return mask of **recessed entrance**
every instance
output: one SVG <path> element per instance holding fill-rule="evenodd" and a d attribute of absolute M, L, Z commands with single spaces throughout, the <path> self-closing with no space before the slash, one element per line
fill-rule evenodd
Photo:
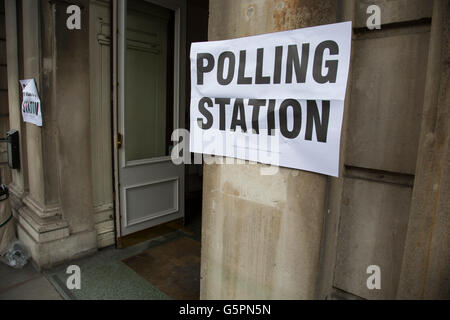
<path fill-rule="evenodd" d="M 126 270 L 134 270 L 141 281 L 151 286 L 141 284 L 148 298 L 157 297 L 147 293 L 160 291 L 172 298 L 189 297 L 194 300 L 199 297 L 202 170 L 201 165 L 174 165 L 170 157 L 173 144 L 171 137 L 173 130 L 185 127 L 185 123 L 189 123 L 187 107 L 190 93 L 190 75 L 187 64 L 190 42 L 207 40 L 208 0 L 194 1 L 176 0 L 170 1 L 142 0 L 112 1 L 95 0 L 90 3 L 91 65 L 91 106 L 94 201 L 100 248 L 115 243 L 120 250 L 109 248 L 103 254 L 115 256 L 113 265 L 117 267 L 117 273 L 111 272 L 111 278 Z M 166 282 L 156 275 L 174 270 L 181 271 Z M 92 276 L 97 278 L 104 268 L 100 263 L 93 271 Z M 85 295 L 93 294 L 87 286 Z"/>
<path fill-rule="evenodd" d="M 118 1 L 117 40 L 117 135 L 118 139 L 117 152 L 118 207 L 120 215 L 118 235 L 122 237 L 167 222 L 184 217 L 184 165 L 173 165 L 170 155 L 172 146 L 171 135 L 173 130 L 184 126 L 184 81 L 179 72 L 184 69 L 184 59 L 180 59 L 180 52 L 185 43 L 182 28 L 181 16 L 185 14 L 184 2 L 180 1 L 169 3 L 168 7 L 159 6 L 151 2 L 142 0 Z"/>

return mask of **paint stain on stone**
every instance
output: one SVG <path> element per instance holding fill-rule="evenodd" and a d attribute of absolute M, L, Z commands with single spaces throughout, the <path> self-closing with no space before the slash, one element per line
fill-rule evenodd
<path fill-rule="evenodd" d="M 229 182 L 225 182 L 223 186 L 223 193 L 230 195 L 236 196 L 240 196 L 240 192 Z"/>
<path fill-rule="evenodd" d="M 255 14 L 255 10 L 256 12 L 255 6 L 252 5 L 250 6 L 246 9 L 246 19 L 247 21 L 251 20 L 251 19 Z"/>
<path fill-rule="evenodd" d="M 331 23 L 330 19 L 335 11 L 336 1 L 312 0 L 280 0 L 275 3 L 272 19 L 273 21 L 273 27 L 274 31 L 279 31 L 290 30 L 298 28 L 329 23 Z"/>

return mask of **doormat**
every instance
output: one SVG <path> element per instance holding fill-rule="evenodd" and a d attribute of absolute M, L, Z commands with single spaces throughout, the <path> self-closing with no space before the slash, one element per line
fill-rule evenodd
<path fill-rule="evenodd" d="M 46 277 L 58 291 L 63 298 L 69 300 L 162 300 L 171 299 L 170 297 L 150 283 L 145 279 L 130 268 L 122 261 L 130 257 L 134 257 L 139 254 L 151 248 L 160 246 L 163 244 L 185 236 L 187 235 L 179 231 L 178 231 L 152 239 L 146 241 L 124 249 L 117 249 L 112 246 L 108 248 L 101 249 L 95 254 L 65 263 L 49 270 L 42 271 Z M 79 266 L 81 273 L 81 288 L 74 290 L 68 289 L 67 282 L 69 275 L 66 269 L 71 265 Z"/>
<path fill-rule="evenodd" d="M 122 260 L 126 265 L 155 287 L 173 299 L 188 300 L 195 300 L 199 299 L 200 293 L 200 242 L 184 236 L 174 240 L 152 247 L 134 256 Z"/>

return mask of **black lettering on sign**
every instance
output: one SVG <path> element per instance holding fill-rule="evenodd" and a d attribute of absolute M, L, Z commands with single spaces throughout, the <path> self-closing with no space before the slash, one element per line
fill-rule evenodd
<path fill-rule="evenodd" d="M 219 105 L 219 129 L 223 131 L 225 130 L 226 118 L 225 106 L 230 104 L 230 98 L 216 98 L 214 103 Z"/>
<path fill-rule="evenodd" d="M 274 49 L 274 65 L 273 74 L 264 74 L 264 55 L 266 48 L 256 48 L 256 56 L 254 82 L 252 76 L 245 75 L 247 59 L 247 50 L 239 50 L 239 61 L 237 71 L 237 85 L 264 84 L 281 84 L 282 69 L 285 65 L 285 83 L 290 84 L 294 82 L 294 74 L 296 79 L 296 83 L 305 83 L 307 74 L 310 55 L 310 43 L 302 43 L 300 52 L 297 44 L 292 44 L 287 46 L 287 53 L 284 60 L 283 54 L 284 46 L 276 46 Z M 339 54 L 339 48 L 337 43 L 331 40 L 327 40 L 320 43 L 315 49 L 312 69 L 312 77 L 316 82 L 321 84 L 330 83 L 336 83 L 339 59 L 325 59 L 324 55 L 328 52 L 330 56 L 335 56 Z M 232 51 L 224 51 L 218 56 L 217 67 L 217 83 L 223 86 L 231 84 L 235 80 L 237 57 Z M 197 85 L 204 85 L 204 74 L 210 72 L 214 69 L 216 61 L 214 56 L 209 53 L 197 53 Z"/>
<path fill-rule="evenodd" d="M 275 108 L 275 104 L 276 100 L 270 98 L 269 103 L 267 116 L 267 120 L 268 134 L 270 135 L 274 135 L 275 125 L 275 114 L 274 112 Z"/>
<path fill-rule="evenodd" d="M 199 85 L 203 85 L 204 81 L 204 76 L 203 78 L 204 73 L 212 71 L 212 70 L 214 66 L 214 58 L 212 54 L 206 53 L 200 53 L 198 54 L 197 55 L 197 84 Z M 206 65 L 202 64 L 205 59 L 207 61 Z"/>
<path fill-rule="evenodd" d="M 35 113 L 33 114 L 38 115 L 39 105 L 39 103 L 37 102 L 33 102 L 33 106 L 32 113 Z"/>
<path fill-rule="evenodd" d="M 273 83 L 275 84 L 279 84 L 281 81 L 281 69 L 282 61 L 283 47 L 281 46 L 277 46 L 275 49 L 275 56 L 274 77 Z"/>
<path fill-rule="evenodd" d="M 22 111 L 25 113 L 33 114 L 38 115 L 39 109 L 39 102 L 27 101 L 23 103 Z"/>
<path fill-rule="evenodd" d="M 211 128 L 213 124 L 213 116 L 210 111 L 206 109 L 205 105 L 206 103 L 209 108 L 213 108 L 213 103 L 211 99 L 212 98 L 204 97 L 199 100 L 199 105 L 198 105 L 200 113 L 206 118 L 206 123 L 202 121 L 205 120 L 201 118 L 197 118 L 197 123 L 201 129 L 202 129 L 206 130 Z"/>
<path fill-rule="evenodd" d="M 264 49 L 262 48 L 258 48 L 257 51 L 257 62 L 256 67 L 255 84 L 269 84 L 270 82 L 270 76 L 263 76 L 263 65 L 264 53 Z"/>
<path fill-rule="evenodd" d="M 325 67 L 328 69 L 328 73 L 326 75 L 322 75 L 322 67 L 324 55 L 324 51 L 328 48 L 330 55 L 335 55 L 339 54 L 339 48 L 337 43 L 331 40 L 327 40 L 320 43 L 317 47 L 315 53 L 313 69 L 313 77 L 315 81 L 321 84 L 328 82 L 332 83 L 336 82 L 338 66 L 338 60 L 327 60 L 325 63 Z"/>
<path fill-rule="evenodd" d="M 243 99 L 239 99 L 241 98 L 235 100 L 235 104 L 234 105 L 232 118 L 230 130 L 235 131 L 237 126 L 241 127 L 242 132 L 247 132 L 247 129 L 245 115 L 245 111 Z"/>
<path fill-rule="evenodd" d="M 249 99 L 248 105 L 253 106 L 252 121 L 252 129 L 254 133 L 259 134 L 259 115 L 260 107 L 265 106 L 266 102 L 266 100 L 262 99 Z"/>
<path fill-rule="evenodd" d="M 237 84 L 252 84 L 252 79 L 251 77 L 247 77 L 245 76 L 246 56 L 246 52 L 245 50 L 241 50 L 240 52 L 239 65 L 238 77 Z"/>
<path fill-rule="evenodd" d="M 299 100 L 293 99 L 287 99 L 282 101 L 279 108 L 279 128 L 276 128 L 275 121 L 275 113 L 276 99 L 271 99 L 267 100 L 263 99 L 248 99 L 248 106 L 252 107 L 251 124 L 253 134 L 260 134 L 259 119 L 261 108 L 267 106 L 267 123 L 268 135 L 274 135 L 274 130 L 279 129 L 281 133 L 285 138 L 294 139 L 299 136 L 302 126 L 302 109 Z M 320 114 L 317 100 L 306 100 L 306 121 L 305 140 L 312 141 L 313 134 L 313 130 L 315 130 L 318 142 L 326 143 L 327 139 L 330 115 L 330 101 L 322 101 Z M 219 130 L 226 131 L 226 107 L 231 106 L 232 98 L 217 98 L 213 100 L 208 97 L 204 97 L 199 100 L 198 109 L 204 118 L 197 118 L 197 123 L 200 128 L 205 130 L 210 129 L 213 125 L 214 119 L 212 113 L 208 109 L 213 107 L 215 104 L 219 106 Z M 234 100 L 231 122 L 229 129 L 234 132 L 239 125 L 242 132 L 247 132 L 247 128 L 246 117 L 251 115 L 246 114 L 246 106 L 243 98 L 238 98 Z M 26 111 L 37 112 L 35 106 L 39 107 L 32 102 L 23 104 Z M 292 109 L 292 122 L 288 114 L 289 109 Z"/>
<path fill-rule="evenodd" d="M 281 104 L 279 113 L 280 119 L 280 128 L 281 134 L 285 137 L 289 139 L 294 139 L 299 135 L 301 128 L 301 107 L 299 101 L 292 99 L 285 99 Z M 288 117 L 287 112 L 289 106 L 293 109 L 293 126 L 292 130 L 288 130 Z"/>
<path fill-rule="evenodd" d="M 311 141 L 312 137 L 313 126 L 315 126 L 316 131 L 317 141 L 327 143 L 327 137 L 329 121 L 330 107 L 330 101 L 322 101 L 322 119 L 320 119 L 319 111 L 318 110 L 317 101 L 313 100 L 307 100 L 307 121 L 305 139 Z"/>
<path fill-rule="evenodd" d="M 218 64 L 217 79 L 218 83 L 222 85 L 226 85 L 230 84 L 233 79 L 235 70 L 235 55 L 232 53 L 234 52 L 226 51 L 222 53 L 221 53 L 218 60 Z M 225 59 L 228 59 L 228 67 L 227 76 L 225 77 L 223 76 Z"/>
<path fill-rule="evenodd" d="M 297 47 L 297 45 L 288 45 L 288 51 L 286 67 L 286 83 L 292 83 L 293 69 L 294 66 L 297 82 L 298 83 L 305 83 L 309 56 L 309 43 L 303 43 L 301 54 L 302 52 L 301 64 L 299 61 L 299 57 Z"/>

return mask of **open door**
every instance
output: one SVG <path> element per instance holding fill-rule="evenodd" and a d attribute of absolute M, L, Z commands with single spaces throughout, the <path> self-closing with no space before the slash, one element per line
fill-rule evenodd
<path fill-rule="evenodd" d="M 184 20 L 184 1 L 168 1 L 120 0 L 114 4 L 114 13 L 117 35 L 114 56 L 115 79 L 117 96 L 115 117 L 116 145 L 116 214 L 120 217 L 117 223 L 119 238 L 184 216 L 184 165 L 173 165 L 170 155 L 173 143 L 171 137 L 173 130 L 184 126 L 184 77 L 180 77 L 180 71 L 185 70 L 184 34 L 182 33 Z"/>

